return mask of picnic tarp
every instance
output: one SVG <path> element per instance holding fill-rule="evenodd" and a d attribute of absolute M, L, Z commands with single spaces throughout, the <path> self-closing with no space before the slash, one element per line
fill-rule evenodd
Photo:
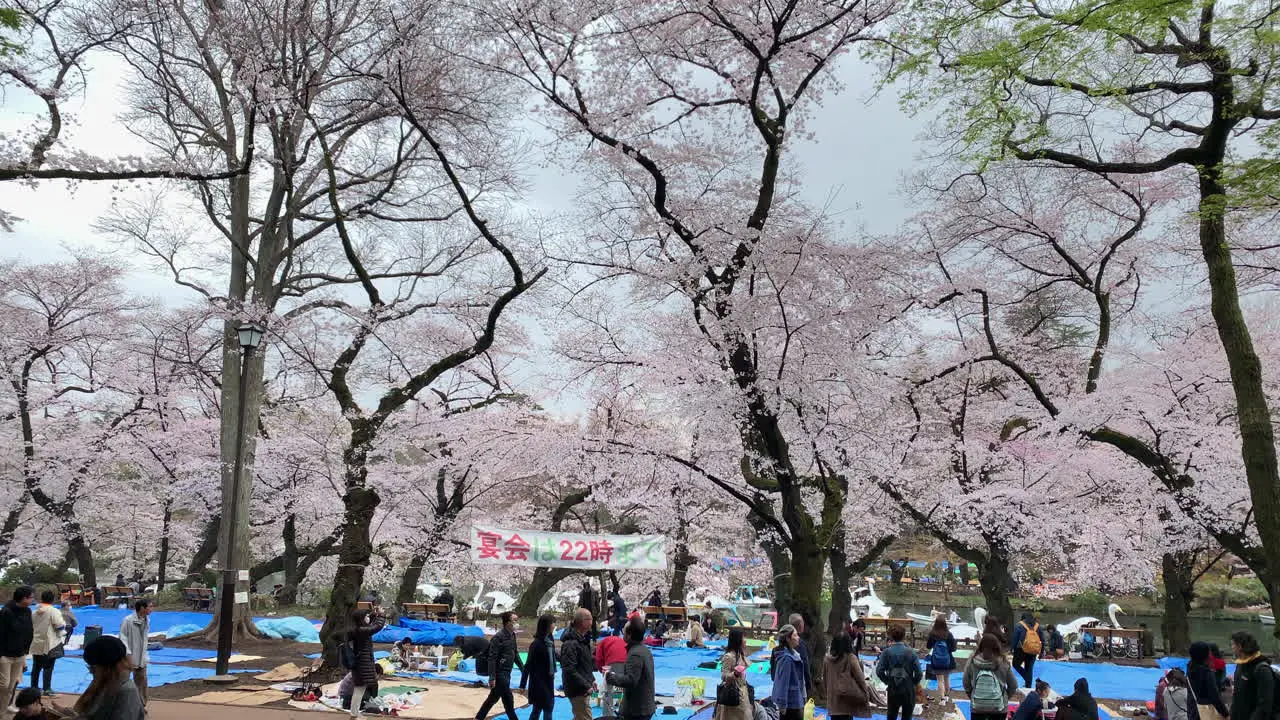
<path fill-rule="evenodd" d="M 484 636 L 483 628 L 472 625 L 466 626 L 456 624 L 406 618 L 402 617 L 395 626 L 386 626 L 372 640 L 378 643 L 394 643 L 407 637 L 414 645 L 451 645 L 456 636 Z"/>

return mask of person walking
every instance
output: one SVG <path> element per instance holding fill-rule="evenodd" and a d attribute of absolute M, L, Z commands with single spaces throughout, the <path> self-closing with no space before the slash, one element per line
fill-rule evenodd
<path fill-rule="evenodd" d="M 33 639 L 30 651 L 32 656 L 31 689 L 39 689 L 42 680 L 44 696 L 55 697 L 51 687 L 54 664 L 63 654 L 64 631 L 66 623 L 59 609 L 53 606 L 57 596 L 53 591 L 46 590 L 41 593 L 41 602 L 33 613 Z"/>
<path fill-rule="evenodd" d="M 888 630 L 888 637 L 892 644 L 881 653 L 876 666 L 876 676 L 886 684 L 887 702 L 887 720 L 896 720 L 901 715 L 902 720 L 911 720 L 916 702 L 916 688 L 924 676 L 914 651 L 904 644 L 905 630 L 902 625 L 894 624 Z"/>
<path fill-rule="evenodd" d="M 972 720 L 1006 720 L 1008 713 L 1008 701 L 1018 686 L 1018 682 L 1004 656 L 1002 643 L 995 634 L 983 634 L 975 653 L 966 665 L 962 680 L 963 687 L 970 700 Z"/>
<path fill-rule="evenodd" d="M 539 619 L 536 627 L 534 639 L 528 649 L 527 659 L 519 688 L 526 690 L 529 703 L 533 709 L 529 720 L 552 720 L 555 695 L 555 642 L 553 634 L 555 617 L 543 614 Z"/>
<path fill-rule="evenodd" d="M 125 618 L 121 624 L 119 634 L 129 653 L 129 658 L 133 671 L 133 679 L 144 705 L 147 703 L 147 668 L 149 660 L 149 618 L 152 607 L 150 599 L 140 599 L 135 602 L 135 611 Z"/>
<path fill-rule="evenodd" d="M 373 657 L 373 637 L 385 626 L 385 619 L 378 613 L 370 609 L 355 609 L 351 616 L 351 628 L 348 632 L 348 640 L 352 647 L 352 654 L 354 661 L 351 673 L 354 685 L 352 695 L 353 699 L 349 709 L 351 717 L 362 717 L 365 694 L 371 687 L 378 684 L 377 666 Z"/>
<path fill-rule="evenodd" d="M 618 634 L 602 638 L 597 642 L 594 653 L 594 662 L 596 670 L 606 677 L 611 667 L 616 666 L 622 667 L 626 662 L 628 650 L 625 640 Z M 615 717 L 615 695 L 619 689 L 606 682 L 601 695 L 601 703 L 603 717 Z"/>
<path fill-rule="evenodd" d="M 141 694 L 130 677 L 131 666 L 127 649 L 121 639 L 110 636 L 101 636 L 85 646 L 83 655 L 85 663 L 89 666 L 92 678 L 90 684 L 74 705 L 77 718 L 84 720 L 145 720 L 145 710 Z"/>
<path fill-rule="evenodd" d="M 517 650 L 516 635 L 519 617 L 513 612 L 508 611 L 500 615 L 502 627 L 490 642 L 488 656 L 489 682 L 490 692 L 481 706 L 476 716 L 476 720 L 484 720 L 495 704 L 500 701 L 509 720 L 517 720 L 514 708 L 514 699 L 511 688 L 511 677 L 513 666 L 519 668 L 523 673 L 524 667 Z"/>
<path fill-rule="evenodd" d="M 588 608 L 578 608 L 575 612 L 570 626 L 563 635 L 561 641 L 561 676 L 564 693 L 570 702 L 574 720 L 591 720 L 590 696 L 597 686 L 593 674 L 593 658 L 589 639 L 590 629 L 594 622 L 592 614 Z"/>
<path fill-rule="evenodd" d="M 776 637 L 777 647 L 773 655 L 773 666 L 771 670 L 773 677 L 772 701 L 781 714 L 781 720 L 802 720 L 808 696 L 807 687 L 805 682 L 803 662 L 799 652 L 800 638 L 795 626 L 788 624 L 780 628 Z"/>
<path fill-rule="evenodd" d="M 1229 715 L 1229 710 L 1224 703 L 1216 675 L 1212 669 L 1210 656 L 1211 652 L 1209 644 L 1198 640 L 1189 647 L 1189 660 L 1186 672 L 1190 690 L 1197 703 L 1200 720 L 1226 720 Z"/>
<path fill-rule="evenodd" d="M 949 699 L 950 686 L 950 674 L 957 667 L 954 655 L 957 645 L 956 639 L 950 631 L 944 618 L 940 615 L 936 619 L 926 642 L 926 647 L 929 651 L 928 666 L 937 681 L 939 699 L 945 704 Z"/>
<path fill-rule="evenodd" d="M 847 633 L 841 632 L 833 638 L 829 653 L 824 659 L 824 679 L 826 691 L 826 706 L 832 720 L 849 720 L 854 717 L 871 717 L 870 699 L 871 689 L 867 683 L 860 658 L 853 653 L 853 643 Z"/>
<path fill-rule="evenodd" d="M 1233 684 L 1234 692 L 1229 716 L 1231 720 L 1273 720 L 1275 716 L 1274 700 L 1276 679 L 1268 659 L 1262 655 L 1257 640 L 1248 632 L 1237 632 L 1231 636 L 1232 645 L 1236 660 L 1236 668 Z"/>
<path fill-rule="evenodd" d="M 713 720 L 752 720 L 754 710 L 749 699 L 749 691 L 745 673 L 750 664 L 745 647 L 745 638 L 742 630 L 735 628 L 730 631 L 725 652 L 720 659 L 721 683 L 737 685 L 739 702 L 736 706 L 727 706 L 717 703 Z"/>
<path fill-rule="evenodd" d="M 1021 621 L 1015 626 L 1012 639 L 1013 657 L 1013 669 L 1021 675 L 1026 687 L 1032 687 L 1033 679 L 1033 670 L 1036 659 L 1040 654 L 1042 647 L 1038 624 L 1035 620 L 1034 615 L 1028 612 L 1023 614 Z"/>
<path fill-rule="evenodd" d="M 656 710 L 655 693 L 655 676 L 653 659 L 650 649 L 643 643 L 646 629 L 643 620 L 636 619 L 628 622 L 624 634 L 628 649 L 626 661 L 621 672 L 614 668 L 605 676 L 607 684 L 622 688 L 623 694 L 621 713 L 620 717 L 624 720 L 650 720 Z"/>
<path fill-rule="evenodd" d="M 10 706 L 25 669 L 26 659 L 33 641 L 33 620 L 31 608 L 34 598 L 34 589 L 28 586 L 22 586 L 13 591 L 12 600 L 0 608 L 0 700 L 0 720 L 6 720 L 12 716 Z"/>
<path fill-rule="evenodd" d="M 788 619 L 788 625 L 794 629 L 796 634 L 798 643 L 796 651 L 800 658 L 805 684 L 805 691 L 806 697 L 811 697 L 813 688 L 811 667 L 808 647 L 804 639 L 805 622 L 803 616 L 798 613 L 792 613 Z M 770 671 L 772 679 L 779 663 L 778 656 L 785 650 L 780 643 L 772 652 Z"/>

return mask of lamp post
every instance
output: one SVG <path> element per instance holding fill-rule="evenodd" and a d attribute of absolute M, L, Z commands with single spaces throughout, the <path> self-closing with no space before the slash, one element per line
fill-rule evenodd
<path fill-rule="evenodd" d="M 222 570 L 219 631 L 215 675 L 210 681 L 223 683 L 235 681 L 229 673 L 229 660 L 231 653 L 234 628 L 235 597 L 239 562 L 236 539 L 236 525 L 244 468 L 244 451 L 250 364 L 252 356 L 261 342 L 264 332 L 264 328 L 252 323 L 246 323 L 237 328 L 242 357 L 238 398 L 239 404 L 232 485 L 228 503 L 223 509 L 227 529 L 226 538 L 225 565 Z"/>

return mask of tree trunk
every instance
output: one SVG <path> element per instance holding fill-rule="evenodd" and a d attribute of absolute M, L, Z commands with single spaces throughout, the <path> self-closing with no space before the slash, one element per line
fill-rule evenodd
<path fill-rule="evenodd" d="M 218 548 L 218 535 L 221 524 L 221 517 L 218 513 L 207 520 L 202 530 L 200 542 L 187 567 L 186 577 L 188 581 L 199 579 L 207 569 Z"/>
<path fill-rule="evenodd" d="M 957 565 L 960 583 L 964 586 L 967 587 L 972 578 L 971 572 L 967 561 L 960 559 Z"/>
<path fill-rule="evenodd" d="M 3 523 L 0 527 L 0 560 L 7 559 L 9 551 L 12 545 L 21 522 L 22 515 L 25 510 L 30 498 L 29 493 L 24 489 L 18 502 L 8 510 Z"/>
<path fill-rule="evenodd" d="M 784 621 L 783 616 L 798 613 L 804 617 L 806 626 L 804 636 L 810 656 L 815 697 L 825 697 L 824 689 L 823 668 L 821 661 L 828 649 L 828 642 L 821 613 L 821 602 L 824 574 L 828 561 L 827 554 L 811 539 L 793 539 L 791 546 L 791 588 L 789 605 L 780 611 L 779 623 Z"/>
<path fill-rule="evenodd" d="M 1280 471 L 1278 467 L 1274 432 L 1260 363 L 1241 307 L 1232 259 L 1226 231 L 1223 204 L 1227 193 L 1220 179 L 1225 148 L 1218 156 L 1218 162 L 1200 169 L 1199 237 L 1211 288 L 1211 310 L 1228 364 L 1237 408 L 1237 416 L 1241 437 L 1241 449 L 1256 525 L 1265 556 L 1271 558 L 1280 557 Z M 1269 563 L 1264 582 L 1271 586 L 1280 585 L 1280 563 Z M 1215 133 L 1214 139 L 1225 145 L 1229 127 Z"/>
<path fill-rule="evenodd" d="M 979 563 L 979 582 L 983 593 L 988 615 L 1002 624 L 1007 634 L 1011 632 L 1015 619 L 1009 591 L 1013 582 L 1008 559 L 992 552 Z"/>
<path fill-rule="evenodd" d="M 70 552 L 74 555 L 78 569 L 83 578 L 83 584 L 87 587 L 97 587 L 96 570 L 92 550 L 84 538 L 82 530 L 76 521 L 65 525 L 67 532 L 70 536 L 68 542 Z"/>
<path fill-rule="evenodd" d="M 427 560 L 426 554 L 414 554 L 404 572 L 396 595 L 395 602 L 397 608 L 414 601 L 416 594 L 416 588 L 420 581 L 423 568 Z"/>
<path fill-rule="evenodd" d="M 1164 553 L 1162 560 L 1162 576 L 1164 588 L 1164 612 L 1162 620 L 1162 631 L 1165 641 L 1165 653 L 1172 655 L 1186 655 L 1191 643 L 1191 634 L 1189 624 L 1189 614 L 1194 598 L 1195 553 L 1180 552 L 1182 553 Z"/>
<path fill-rule="evenodd" d="M 157 582 L 157 592 L 163 592 L 167 584 L 167 573 L 170 551 L 170 535 L 172 524 L 172 508 L 173 502 L 171 498 L 165 500 L 162 522 L 162 529 L 158 559 Z"/>
<path fill-rule="evenodd" d="M 537 616 L 543 599 L 558 583 L 580 572 L 576 569 L 539 567 L 535 571 L 531 581 L 521 594 L 513 609 L 521 617 L 533 618 Z"/>
<path fill-rule="evenodd" d="M 852 592 L 850 587 L 852 575 L 845 548 L 846 535 L 843 529 L 838 530 L 833 540 L 829 558 L 832 580 L 832 606 L 826 623 L 833 633 L 843 628 L 850 618 L 852 607 Z"/>
<path fill-rule="evenodd" d="M 696 559 L 688 550 L 687 541 L 678 539 L 676 547 L 672 557 L 673 573 L 668 595 L 669 602 L 682 602 L 686 601 L 687 585 L 687 574 L 690 567 L 695 563 Z M 688 536 L 684 533 L 678 533 L 678 538 L 682 535 Z"/>
<path fill-rule="evenodd" d="M 890 570 L 891 574 L 891 581 L 894 586 L 901 586 L 905 574 L 906 564 L 906 560 L 898 561 L 889 560 L 884 563 Z"/>
<path fill-rule="evenodd" d="M 347 452 L 348 486 L 344 499 L 344 523 L 339 555 L 339 564 L 336 572 L 329 605 L 321 632 L 325 667 L 338 667 L 338 643 L 334 635 L 349 630 L 351 617 L 362 588 L 365 569 L 368 565 L 373 551 L 370 533 L 373 517 L 380 500 L 375 490 L 363 486 L 367 470 L 364 465 L 365 456 L 362 450 L 368 446 L 357 436 L 359 450 Z"/>

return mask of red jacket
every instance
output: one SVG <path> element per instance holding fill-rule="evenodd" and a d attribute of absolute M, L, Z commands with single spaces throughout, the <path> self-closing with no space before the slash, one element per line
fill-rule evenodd
<path fill-rule="evenodd" d="M 604 665 L 621 665 L 626 663 L 628 651 L 625 641 L 620 636 L 609 636 L 599 640 L 594 651 L 594 660 L 597 671 L 603 672 Z"/>

